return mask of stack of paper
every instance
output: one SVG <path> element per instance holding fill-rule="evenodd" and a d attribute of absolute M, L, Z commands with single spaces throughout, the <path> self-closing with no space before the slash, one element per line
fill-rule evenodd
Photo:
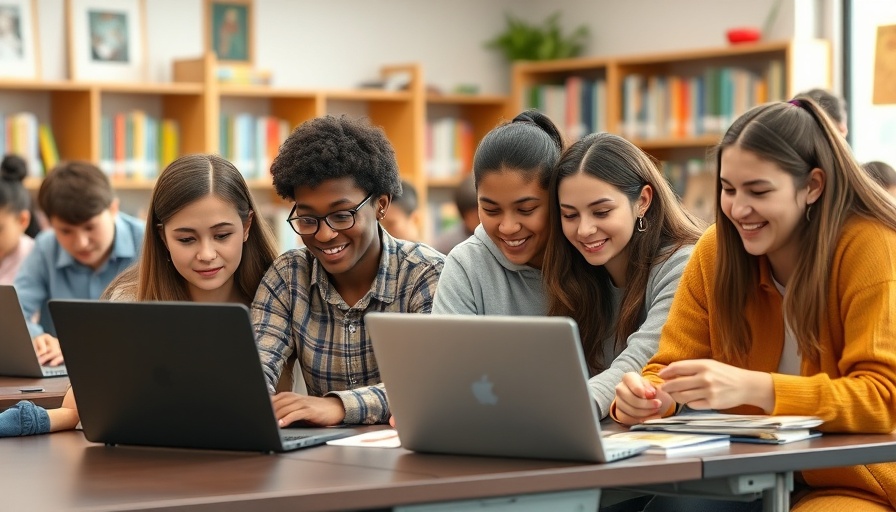
<path fill-rule="evenodd" d="M 652 446 L 644 453 L 671 456 L 686 454 L 701 451 L 727 447 L 730 443 L 728 435 L 695 434 L 674 432 L 640 431 L 631 431 L 608 434 L 608 437 L 645 442 Z"/>
<path fill-rule="evenodd" d="M 819 432 L 811 430 L 824 422 L 820 418 L 813 416 L 781 416 L 721 414 L 717 413 L 703 414 L 688 413 L 660 419 L 649 420 L 642 424 L 633 426 L 631 430 L 657 430 L 669 432 L 682 432 L 704 434 L 728 434 L 733 442 L 748 442 L 782 444 L 821 436 Z"/>

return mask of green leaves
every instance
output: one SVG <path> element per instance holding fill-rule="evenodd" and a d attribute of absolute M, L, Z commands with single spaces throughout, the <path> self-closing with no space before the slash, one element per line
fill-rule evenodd
<path fill-rule="evenodd" d="M 485 43 L 486 48 L 501 50 L 509 61 L 522 60 L 547 60 L 572 57 L 578 56 L 581 52 L 588 35 L 588 27 L 584 25 L 579 26 L 568 36 L 564 36 L 559 23 L 560 13 L 556 12 L 547 18 L 540 26 L 531 24 L 510 14 L 506 14 L 507 24 L 507 30 Z"/>

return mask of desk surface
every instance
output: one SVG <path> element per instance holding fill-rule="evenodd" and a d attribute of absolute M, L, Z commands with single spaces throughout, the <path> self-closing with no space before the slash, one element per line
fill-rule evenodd
<path fill-rule="evenodd" d="M 818 439 L 779 446 L 741 444 L 700 454 L 671 458 L 643 455 L 610 464 L 590 464 L 536 460 L 418 454 L 404 450 L 329 446 L 322 446 L 276 455 L 130 447 L 107 447 L 87 442 L 79 431 L 40 436 L 0 439 L 0 460 L 16 462 L 0 464 L 0 490 L 2 509 L 102 511 L 159 509 L 185 511 L 286 510 L 323 510 L 388 507 L 397 505 L 605 487 L 637 487 L 710 478 L 878 462 L 896 458 L 896 435 L 827 435 Z"/>
<path fill-rule="evenodd" d="M 29 378 L 0 376 L 0 410 L 4 410 L 14 405 L 21 400 L 29 400 L 46 408 L 58 408 L 61 404 L 69 385 L 69 377 L 39 378 Z M 26 386 L 39 386 L 44 388 L 44 392 L 22 393 L 19 388 Z"/>
<path fill-rule="evenodd" d="M 703 478 L 724 477 L 754 473 L 783 472 L 886 462 L 896 462 L 896 434 L 877 435 L 853 434 L 825 434 L 821 437 L 778 446 L 746 443 L 732 443 L 727 450 L 720 452 L 707 452 L 699 457 L 703 460 Z"/>
<path fill-rule="evenodd" d="M 128 447 L 106 447 L 87 442 L 80 432 L 64 432 L 42 436 L 0 439 L 0 460 L 16 462 L 0 464 L 1 508 L 12 510 L 139 510 L 154 509 L 207 511 L 257 510 L 325 510 L 386 507 L 395 505 L 626 485 L 644 485 L 700 478 L 700 461 L 694 458 L 666 459 L 656 456 L 640 456 L 609 464 L 586 464 L 565 462 L 414 454 L 405 450 L 323 446 L 277 455 Z"/>

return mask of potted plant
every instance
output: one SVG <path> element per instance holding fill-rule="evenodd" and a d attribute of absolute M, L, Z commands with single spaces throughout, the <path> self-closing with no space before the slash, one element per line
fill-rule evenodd
<path fill-rule="evenodd" d="M 556 12 L 547 18 L 541 25 L 531 24 L 510 14 L 506 14 L 507 26 L 505 31 L 485 43 L 486 48 L 501 50 L 509 61 L 522 60 L 547 60 L 574 57 L 580 54 L 588 35 L 588 27 L 584 25 L 579 26 L 570 35 L 564 35 L 559 23 L 560 13 Z"/>

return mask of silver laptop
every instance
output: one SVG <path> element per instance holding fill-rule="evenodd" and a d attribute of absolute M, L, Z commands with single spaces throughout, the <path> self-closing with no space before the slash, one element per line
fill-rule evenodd
<path fill-rule="evenodd" d="M 568 318 L 370 313 L 364 317 L 403 447 L 413 451 L 427 452 L 608 462 L 632 456 L 649 448 L 645 443 L 602 439 L 597 409 L 587 386 L 587 371 L 575 322 Z"/>
<path fill-rule="evenodd" d="M 41 365 L 35 352 L 20 303 L 15 288 L 10 285 L 0 285 L 0 331 L 0 375 L 38 378 L 64 376 L 68 374 L 65 365 L 51 366 Z"/>
<path fill-rule="evenodd" d="M 84 434 L 88 440 L 112 445 L 121 444 L 269 452 L 285 451 L 316 445 L 354 433 L 350 429 L 328 428 L 278 428 L 256 346 L 248 309 L 240 304 L 207 304 L 183 302 L 147 302 L 141 303 L 63 300 L 51 300 L 49 304 L 76 395 Z"/>

